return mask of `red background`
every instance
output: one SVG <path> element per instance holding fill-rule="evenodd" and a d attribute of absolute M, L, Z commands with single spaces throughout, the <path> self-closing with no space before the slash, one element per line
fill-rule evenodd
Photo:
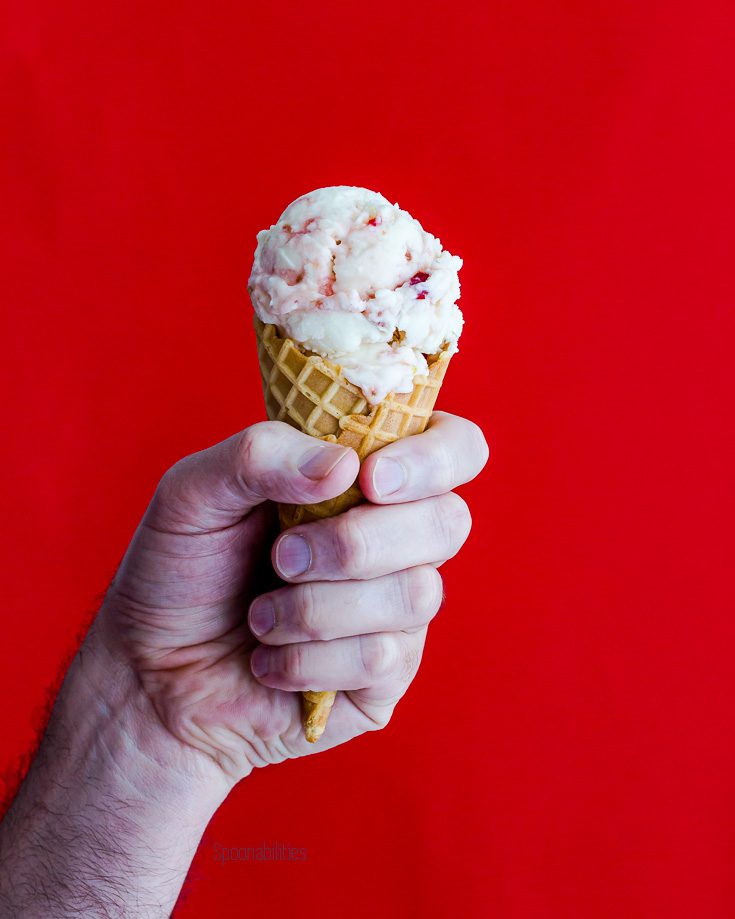
<path fill-rule="evenodd" d="M 494 456 L 483 478 L 462 490 L 476 516 L 472 540 L 444 572 L 449 602 L 430 631 L 423 669 L 388 730 L 327 754 L 259 772 L 240 785 L 208 829 L 177 915 L 427 916 L 574 917 L 735 916 L 735 622 L 730 562 L 733 512 L 732 360 L 733 68 L 735 21 L 730 3 L 522 0 L 406 6 L 381 0 L 359 5 L 147 2 L 39 4 L 25 0 L 4 7 L 2 77 L 3 236 L 2 478 L 3 644 L 0 678 L 1 760 L 10 767 L 31 744 L 48 687 L 101 595 L 162 472 L 171 462 L 263 417 L 245 286 L 256 235 L 294 197 L 314 187 L 345 182 L 376 188 L 409 210 L 466 261 L 462 276 L 466 332 L 440 403 L 483 424 Z M 212 845 L 253 846 L 272 840 L 308 849 L 305 864 L 214 864 Z M 317 824 L 308 817 L 304 785 L 324 809 Z"/>

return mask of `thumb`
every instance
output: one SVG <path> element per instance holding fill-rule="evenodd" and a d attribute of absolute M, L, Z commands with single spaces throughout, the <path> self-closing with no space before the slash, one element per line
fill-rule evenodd
<path fill-rule="evenodd" d="M 359 459 L 354 450 L 311 437 L 282 422 L 269 421 L 256 424 L 210 448 L 184 458 L 169 469 L 160 482 L 146 515 L 146 522 L 157 529 L 179 533 L 200 533 L 223 528 L 236 523 L 254 507 L 267 500 L 286 503 L 310 504 L 336 497 L 354 483 L 359 471 Z"/>

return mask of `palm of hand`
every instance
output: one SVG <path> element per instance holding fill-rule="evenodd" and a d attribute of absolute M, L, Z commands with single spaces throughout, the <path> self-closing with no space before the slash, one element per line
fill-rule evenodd
<path fill-rule="evenodd" d="M 335 746 L 375 726 L 359 707 L 359 694 L 345 694 L 346 699 L 335 708 L 328 733 L 316 748 L 305 741 L 302 728 L 300 694 L 262 686 L 250 672 L 250 656 L 257 642 L 246 623 L 246 613 L 252 598 L 280 583 L 270 566 L 270 546 L 278 532 L 276 507 L 270 502 L 257 507 L 234 525 L 206 532 L 188 532 L 186 526 L 162 530 L 152 524 L 150 510 L 142 522 L 111 588 L 107 606 L 112 615 L 110 623 L 140 678 L 141 685 L 167 730 L 186 747 L 206 753 L 236 780 L 246 775 L 252 768 Z"/>

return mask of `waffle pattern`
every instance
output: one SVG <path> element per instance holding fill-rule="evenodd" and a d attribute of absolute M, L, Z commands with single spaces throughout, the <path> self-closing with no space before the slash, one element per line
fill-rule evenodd
<path fill-rule="evenodd" d="M 275 326 L 263 324 L 256 316 L 255 322 L 260 366 L 268 419 L 286 421 L 307 434 L 354 448 L 361 460 L 386 444 L 423 431 L 433 410 L 450 358 L 444 351 L 429 359 L 429 374 L 417 378 L 412 393 L 392 394 L 376 406 L 370 406 L 360 390 L 341 375 L 340 368 L 319 356 L 305 352 L 292 340 L 280 337 Z M 361 490 L 355 485 L 336 498 L 313 505 L 280 505 L 279 510 L 282 530 L 303 522 L 334 516 L 364 501 Z"/>
<path fill-rule="evenodd" d="M 428 375 L 417 378 L 412 393 L 390 395 L 376 406 L 370 406 L 359 388 L 342 377 L 340 368 L 317 355 L 305 353 L 293 340 L 281 337 L 274 325 L 265 325 L 256 316 L 255 321 L 260 368 L 267 414 L 270 420 L 282 420 L 310 435 L 355 449 L 361 461 L 372 452 L 389 443 L 424 430 L 431 414 L 451 356 L 442 352 L 430 358 Z M 278 505 L 282 531 L 300 523 L 336 516 L 365 500 L 357 484 L 349 489 L 334 499 L 311 505 Z M 308 742 L 315 743 L 324 731 L 336 696 L 335 692 L 309 691 L 302 693 L 304 733 Z"/>

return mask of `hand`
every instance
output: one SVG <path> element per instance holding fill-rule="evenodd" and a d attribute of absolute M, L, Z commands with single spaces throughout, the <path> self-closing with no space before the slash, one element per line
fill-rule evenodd
<path fill-rule="evenodd" d="M 0 916 L 73 915 L 169 915 L 207 823 L 235 783 L 254 767 L 326 748 L 385 724 L 418 669 L 428 622 L 438 609 L 442 587 L 436 567 L 458 550 L 469 532 L 470 518 L 464 502 L 449 490 L 477 474 L 488 453 L 479 428 L 459 418 L 436 412 L 426 433 L 389 445 L 367 459 L 359 472 L 361 488 L 371 502 L 336 518 L 297 527 L 279 536 L 272 501 L 312 503 L 338 495 L 353 482 L 359 471 L 355 452 L 310 438 L 281 423 L 258 424 L 212 448 L 182 460 L 164 476 L 115 577 L 101 611 L 66 675 L 39 751 L 0 829 Z M 299 689 L 341 689 L 326 731 L 316 748 L 302 737 Z M 273 564 L 287 585 L 278 587 L 269 556 L 274 537 Z"/>
<path fill-rule="evenodd" d="M 355 451 L 313 439 L 280 422 L 259 423 L 214 447 L 179 461 L 163 478 L 110 588 L 95 629 L 112 659 L 125 659 L 143 693 L 138 707 L 151 709 L 156 727 L 176 742 L 175 766 L 188 772 L 202 756 L 216 763 L 233 783 L 258 766 L 329 748 L 369 730 L 383 727 L 418 670 L 428 624 L 439 608 L 443 589 L 437 568 L 459 550 L 470 532 L 471 518 L 465 502 L 450 490 L 478 475 L 489 455 L 480 428 L 460 417 L 435 412 L 425 433 L 393 443 L 367 458 L 360 469 Z M 300 525 L 278 536 L 274 502 L 313 503 L 336 496 L 350 486 L 357 476 L 368 502 L 336 518 Z M 340 690 L 325 734 L 316 747 L 307 743 L 302 734 L 300 690 Z M 277 587 L 268 555 L 285 584 Z"/>

